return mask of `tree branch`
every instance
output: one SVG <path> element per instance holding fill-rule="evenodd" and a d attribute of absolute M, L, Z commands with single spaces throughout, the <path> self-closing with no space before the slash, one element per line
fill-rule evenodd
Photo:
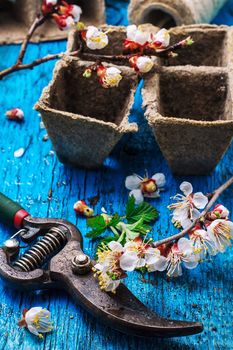
<path fill-rule="evenodd" d="M 36 18 L 32 24 L 25 38 L 22 43 L 18 57 L 16 65 L 17 64 L 21 64 L 25 55 L 25 54 L 29 41 L 34 33 L 38 27 L 42 25 L 46 20 L 47 19 L 44 15 L 36 17 Z"/>
<path fill-rule="evenodd" d="M 21 64 L 18 63 L 0 72 L 0 80 L 4 77 L 11 73 L 21 70 L 28 69 L 32 69 L 37 66 L 41 64 L 52 60 L 59 59 L 68 54 L 65 52 L 61 52 L 63 53 L 54 54 L 50 54 L 38 59 L 37 59 L 30 63 L 26 64 L 21 63 Z M 69 53 L 70 56 L 77 56 L 79 52 L 79 50 Z"/>
<path fill-rule="evenodd" d="M 233 184 L 233 177 L 230 178 L 230 179 L 212 193 L 211 198 L 211 199 L 204 210 L 196 220 L 187 228 L 183 230 L 179 233 L 164 239 L 158 241 L 153 243 L 153 247 L 155 247 L 155 248 L 164 244 L 166 244 L 179 239 L 186 235 L 190 230 L 196 226 L 199 221 L 206 217 L 206 216 L 208 212 L 219 197 L 229 186 Z"/>

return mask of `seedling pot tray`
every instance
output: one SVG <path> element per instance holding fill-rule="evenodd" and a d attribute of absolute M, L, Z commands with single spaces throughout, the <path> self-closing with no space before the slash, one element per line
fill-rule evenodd
<path fill-rule="evenodd" d="M 233 132 L 232 101 L 232 63 L 231 59 L 232 45 L 232 29 L 227 27 L 207 26 L 185 26 L 171 30 L 172 40 L 177 41 L 191 34 L 195 41 L 192 47 L 183 50 L 177 58 L 166 60 L 161 60 L 161 74 L 151 73 L 146 80 L 143 92 L 143 98 L 146 118 L 152 128 L 157 141 L 173 172 L 178 175 L 204 175 L 210 173 L 215 167 L 231 143 Z"/>
<path fill-rule="evenodd" d="M 55 69 L 52 82 L 44 90 L 40 99 L 35 107 L 41 114 L 45 125 L 59 159 L 62 162 L 89 169 L 98 168 L 124 134 L 137 131 L 137 125 L 128 121 L 129 112 L 132 105 L 137 82 L 137 76 L 132 70 L 126 67 L 120 67 L 122 72 L 123 78 L 118 87 L 107 89 L 103 88 L 100 84 L 97 77 L 94 73 L 91 78 L 83 78 L 83 71 L 93 62 L 85 62 L 73 57 L 66 57 L 57 63 Z"/>
<path fill-rule="evenodd" d="M 13 3 L 8 0 L 0 0 L 0 44 L 18 43 L 22 41 L 27 33 L 30 26 L 40 11 L 42 0 L 18 0 Z M 67 0 L 68 3 L 76 4 L 80 6 L 83 12 L 79 20 L 88 25 L 92 24 L 98 26 L 105 23 L 105 5 L 104 0 Z M 62 31 L 58 29 L 56 24 L 52 20 L 47 22 L 35 32 L 31 40 L 33 42 L 55 40 L 67 38 L 67 31 Z"/>

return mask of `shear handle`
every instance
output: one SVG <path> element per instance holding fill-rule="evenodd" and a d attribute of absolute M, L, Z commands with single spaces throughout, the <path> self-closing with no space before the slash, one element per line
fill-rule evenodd
<path fill-rule="evenodd" d="M 10 227 L 14 227 L 19 230 L 22 226 L 24 218 L 28 216 L 30 214 L 25 210 L 18 204 L 19 203 L 13 201 L 9 198 L 4 195 L 4 194 L 0 193 L 0 221 Z"/>

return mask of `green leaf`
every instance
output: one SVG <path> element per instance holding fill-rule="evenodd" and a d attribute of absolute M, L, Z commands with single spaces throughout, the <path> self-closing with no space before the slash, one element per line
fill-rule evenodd
<path fill-rule="evenodd" d="M 91 218 L 87 220 L 87 226 L 93 229 L 89 232 L 86 234 L 86 237 L 91 238 L 96 238 L 102 234 L 106 229 L 107 226 L 103 217 L 101 215 L 99 216 L 98 216 Z"/>
<path fill-rule="evenodd" d="M 135 198 L 132 196 L 130 196 L 126 206 L 126 218 L 129 223 L 133 223 L 141 219 L 142 218 L 145 223 L 149 223 L 157 219 L 159 214 L 158 213 L 158 212 L 153 206 L 146 202 L 141 203 L 137 207 L 135 204 Z"/>
<path fill-rule="evenodd" d="M 96 216 L 88 219 L 87 222 L 87 226 L 95 229 L 102 229 L 106 227 L 106 224 L 104 218 L 100 215 L 98 216 Z"/>
<path fill-rule="evenodd" d="M 121 219 L 118 213 L 114 214 L 114 215 L 111 220 L 107 225 L 108 227 L 112 226 L 110 227 L 116 227 L 116 226 L 120 221 Z"/>
<path fill-rule="evenodd" d="M 96 238 L 102 234 L 105 230 L 111 226 L 112 227 L 116 227 L 116 226 L 120 221 L 120 216 L 116 213 L 107 224 L 102 215 L 96 216 L 87 220 L 87 226 L 93 229 L 85 235 L 87 236 L 85 237 L 92 238 Z"/>

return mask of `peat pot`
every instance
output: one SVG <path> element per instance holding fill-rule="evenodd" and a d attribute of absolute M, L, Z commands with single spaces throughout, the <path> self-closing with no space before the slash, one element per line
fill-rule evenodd
<path fill-rule="evenodd" d="M 122 73 L 123 77 L 118 87 L 106 89 L 101 86 L 97 76 L 93 73 L 91 78 L 83 78 L 84 70 L 94 62 L 85 62 L 73 57 L 66 57 L 57 63 L 55 69 L 52 82 L 44 89 L 41 97 L 35 107 L 41 114 L 44 123 L 58 157 L 61 162 L 89 169 L 99 167 L 111 151 L 116 144 L 124 134 L 138 131 L 135 123 L 129 124 L 128 117 L 133 102 L 137 82 L 137 76 L 129 67 L 119 67 Z M 105 64 L 106 68 L 110 65 Z"/>
<path fill-rule="evenodd" d="M 0 0 L 0 44 L 5 43 L 17 43 L 23 40 L 29 28 L 29 27 L 40 11 L 42 0 L 18 0 L 14 1 L 8 0 Z M 67 0 L 68 3 L 79 5 L 82 9 L 82 14 L 80 20 L 87 25 L 91 24 L 98 26 L 105 23 L 105 5 L 104 0 Z M 36 31 L 31 40 L 35 42 L 46 40 L 52 40 L 63 39 L 67 37 L 67 31 L 62 31 L 58 29 L 56 24 L 52 21 L 48 21 L 40 28 Z"/>
<path fill-rule="evenodd" d="M 177 41 L 191 34 L 195 41 L 193 46 L 183 49 L 178 57 L 170 60 L 161 60 L 161 70 L 160 74 L 152 73 L 146 78 L 143 93 L 143 101 L 145 109 L 145 114 L 163 154 L 167 160 L 173 172 L 178 175 L 204 175 L 210 173 L 218 163 L 230 144 L 233 135 L 232 96 L 233 92 L 232 59 L 232 29 L 224 26 L 220 27 L 206 25 L 208 26 L 185 26 L 171 30 L 172 41 Z"/>

